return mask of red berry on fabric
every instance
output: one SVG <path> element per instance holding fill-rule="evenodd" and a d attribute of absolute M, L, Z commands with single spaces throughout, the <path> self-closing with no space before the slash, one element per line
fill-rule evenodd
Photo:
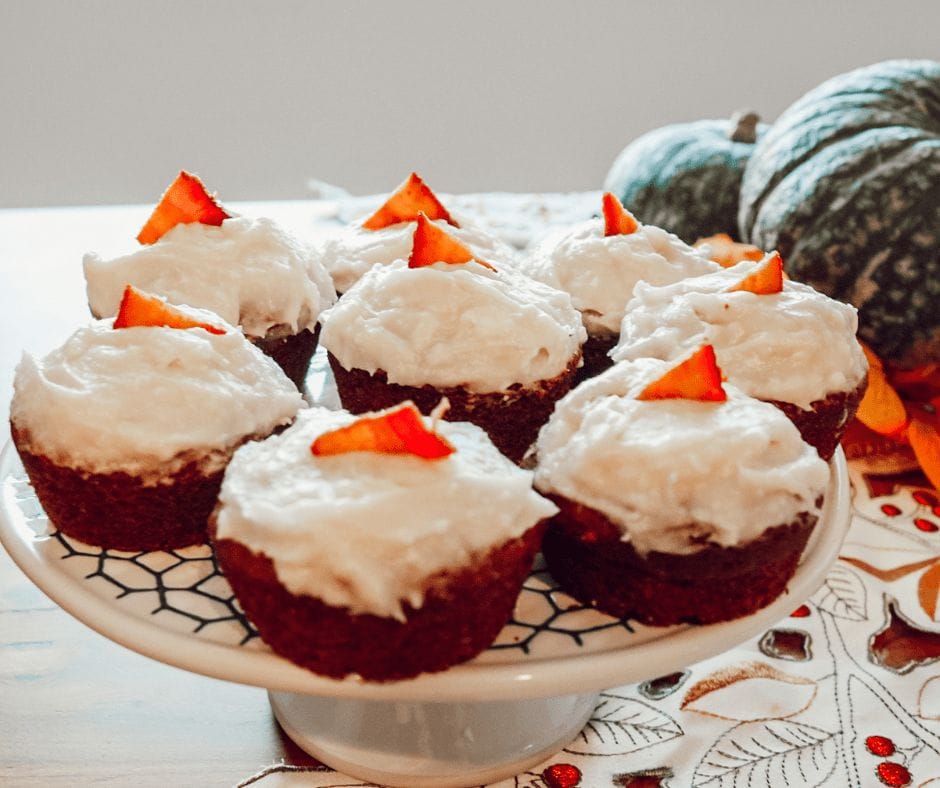
<path fill-rule="evenodd" d="M 808 605 L 802 604 L 789 615 L 792 617 L 797 618 L 801 618 L 810 616 L 811 611 Z"/>
<path fill-rule="evenodd" d="M 898 516 L 902 511 L 896 506 L 892 504 L 882 504 L 881 509 L 882 513 L 886 515 L 891 517 Z"/>
<path fill-rule="evenodd" d="M 919 490 L 914 492 L 912 496 L 917 503 L 930 507 L 937 506 L 940 502 L 934 494 L 925 490 Z"/>
<path fill-rule="evenodd" d="M 548 788 L 573 788 L 579 785 L 582 776 L 580 770 L 571 764 L 560 763 L 551 765 L 542 772 L 542 777 L 545 781 Z"/>
<path fill-rule="evenodd" d="M 891 788 L 902 788 L 911 784 L 912 777 L 908 769 L 903 765 L 898 763 L 885 761 L 879 764 L 876 771 L 880 780 L 886 785 L 891 786 Z"/>
<path fill-rule="evenodd" d="M 874 735 L 866 738 L 865 743 L 867 750 L 875 755 L 882 757 L 889 757 L 895 753 L 895 745 L 891 739 L 883 736 Z"/>
<path fill-rule="evenodd" d="M 935 532 L 940 529 L 940 526 L 928 519 L 924 518 L 916 518 L 913 520 L 915 527 L 924 532 Z"/>

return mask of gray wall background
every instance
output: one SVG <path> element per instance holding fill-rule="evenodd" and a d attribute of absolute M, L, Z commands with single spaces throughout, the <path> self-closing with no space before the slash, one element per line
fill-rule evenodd
<path fill-rule="evenodd" d="M 631 138 L 666 123 L 725 116 L 742 107 L 755 108 L 769 121 L 801 94 L 830 75 L 891 57 L 940 57 L 940 1 L 900 2 L 744 1 L 574 2 L 523 0 L 344 2 L 173 0 L 166 2 L 83 0 L 0 0 L 0 207 L 153 202 L 180 167 L 196 171 L 225 200 L 305 197 L 311 177 L 343 186 L 356 194 L 388 191 L 414 168 L 438 191 L 598 189 L 614 156 Z"/>

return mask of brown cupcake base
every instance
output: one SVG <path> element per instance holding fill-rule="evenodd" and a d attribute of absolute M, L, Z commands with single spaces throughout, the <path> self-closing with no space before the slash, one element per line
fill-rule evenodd
<path fill-rule="evenodd" d="M 428 415 L 446 396 L 451 406 L 443 418 L 449 421 L 467 421 L 481 427 L 503 454 L 518 463 L 535 440 L 541 427 L 549 418 L 556 402 L 571 388 L 581 354 L 570 360 L 565 370 L 556 377 L 527 386 L 516 384 L 502 392 L 473 393 L 462 387 L 407 386 L 388 382 L 386 373 L 382 370 L 370 373 L 360 369 L 345 369 L 333 355 L 328 354 L 343 407 L 355 414 L 385 409 L 411 399 L 423 414 Z"/>
<path fill-rule="evenodd" d="M 133 551 L 170 550 L 207 542 L 207 520 L 216 502 L 225 468 L 206 474 L 203 470 L 205 463 L 201 458 L 192 460 L 157 484 L 146 486 L 138 477 L 121 472 L 102 474 L 59 465 L 45 456 L 28 450 L 28 436 L 11 423 L 13 440 L 39 501 L 52 523 L 65 534 L 86 543 L 110 549 Z"/>
<path fill-rule="evenodd" d="M 293 383 L 302 391 L 311 359 L 317 347 L 320 328 L 318 323 L 314 330 L 305 329 L 296 334 L 279 335 L 276 331 L 270 332 L 264 337 L 249 337 L 250 341 L 278 364 Z"/>
<path fill-rule="evenodd" d="M 772 527 L 756 540 L 736 548 L 708 544 L 695 554 L 681 555 L 652 552 L 643 557 L 629 543 L 621 541 L 619 529 L 601 512 L 559 496 L 549 496 L 562 510 L 549 523 L 541 548 L 549 569 L 564 591 L 584 603 L 616 617 L 633 619 L 647 625 L 664 626 L 682 623 L 708 624 L 740 618 L 767 606 L 783 592 L 794 573 L 817 518 L 805 512 L 793 523 Z"/>
<path fill-rule="evenodd" d="M 278 654 L 314 672 L 339 679 L 353 673 L 372 681 L 390 681 L 442 670 L 472 658 L 489 646 L 510 617 L 522 584 L 531 568 L 543 528 L 540 522 L 521 537 L 495 548 L 465 569 L 441 572 L 430 578 L 423 605 L 416 609 L 404 603 L 405 621 L 365 614 L 351 614 L 347 609 L 330 606 L 311 596 L 292 594 L 279 583 L 271 559 L 232 539 L 214 541 L 216 558 L 248 618 L 252 621 L 264 641 Z"/>
<path fill-rule="evenodd" d="M 834 393 L 821 400 L 813 401 L 809 410 L 805 410 L 791 403 L 773 400 L 764 400 L 780 409 L 795 424 L 804 440 L 815 448 L 821 458 L 827 461 L 832 457 L 849 423 L 853 419 L 867 387 L 867 375 L 858 387 L 852 391 Z"/>
<path fill-rule="evenodd" d="M 577 371 L 574 385 L 600 374 L 612 366 L 614 362 L 607 354 L 618 343 L 619 335 L 615 335 L 608 337 L 589 336 L 582 347 L 583 364 Z"/>

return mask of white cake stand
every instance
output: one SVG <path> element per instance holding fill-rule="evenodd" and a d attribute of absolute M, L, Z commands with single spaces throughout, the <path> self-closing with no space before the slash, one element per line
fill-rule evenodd
<path fill-rule="evenodd" d="M 747 618 L 710 626 L 640 627 L 587 609 L 557 590 L 539 563 L 522 590 L 513 617 L 492 648 L 470 662 L 436 674 L 393 683 L 372 683 L 354 678 L 335 680 L 315 675 L 273 654 L 256 636 L 240 610 L 207 545 L 168 553 L 124 553 L 91 547 L 57 534 L 41 510 L 14 450 L 8 445 L 0 455 L 0 541 L 25 574 L 47 595 L 76 618 L 112 640 L 159 661 L 208 676 L 267 688 L 274 713 L 287 734 L 308 752 L 338 770 L 376 783 L 413 788 L 481 785 L 517 774 L 540 762 L 575 738 L 593 713 L 601 689 L 663 676 L 740 644 L 784 618 L 819 587 L 837 556 L 850 523 L 849 482 L 841 449 L 831 463 L 832 473 L 822 517 L 787 592 L 766 608 Z"/>

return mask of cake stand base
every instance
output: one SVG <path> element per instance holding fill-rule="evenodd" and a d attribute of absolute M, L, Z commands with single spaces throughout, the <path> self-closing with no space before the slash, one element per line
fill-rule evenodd
<path fill-rule="evenodd" d="M 277 721 L 295 743 L 325 764 L 348 775 L 384 785 L 411 788 L 459 788 L 495 782 L 517 774 L 537 764 L 569 743 L 581 730 L 597 705 L 598 693 L 543 698 L 471 702 L 410 702 L 358 700 L 269 691 L 270 702 Z"/>

